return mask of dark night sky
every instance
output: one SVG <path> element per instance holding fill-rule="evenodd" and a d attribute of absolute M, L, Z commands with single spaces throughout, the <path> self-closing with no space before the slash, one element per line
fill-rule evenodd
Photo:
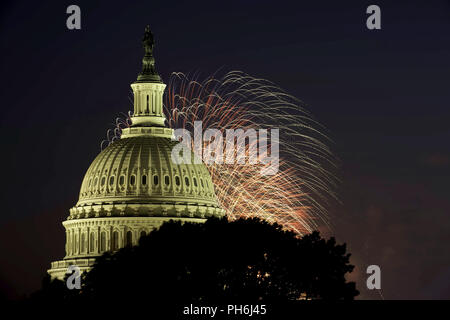
<path fill-rule="evenodd" d="M 130 109 L 130 84 L 139 72 L 142 49 L 140 43 L 144 26 L 149 23 L 156 38 L 155 55 L 159 72 L 166 81 L 172 71 L 199 72 L 205 76 L 219 70 L 241 70 L 258 77 L 269 79 L 306 103 L 315 117 L 329 129 L 335 142 L 334 150 L 342 162 L 342 184 L 339 189 L 342 204 L 331 208 L 333 231 L 339 241 L 347 242 L 357 268 L 353 277 L 358 283 L 362 298 L 381 299 L 381 294 L 364 289 L 365 266 L 379 264 L 382 272 L 382 296 L 389 299 L 450 298 L 450 206 L 448 181 L 450 177 L 449 81 L 450 71 L 450 1 L 244 1 L 179 2 L 169 1 L 81 1 L 35 2 L 3 1 L 0 9 L 1 61 L 1 89 L 2 169 L 0 231 L 0 294 L 15 298 L 37 289 L 49 262 L 64 256 L 64 232 L 61 223 L 77 200 L 82 178 L 90 163 L 100 150 L 100 143 L 117 115 Z M 382 30 L 370 31 L 365 27 L 366 9 L 369 4 L 379 4 L 382 12 Z M 66 7 L 72 4 L 80 5 L 82 14 L 82 31 L 69 31 L 66 27 Z"/>

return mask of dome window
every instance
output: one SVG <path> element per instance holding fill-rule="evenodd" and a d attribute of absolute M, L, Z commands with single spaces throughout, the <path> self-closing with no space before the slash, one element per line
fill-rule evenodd
<path fill-rule="evenodd" d="M 147 183 L 147 177 L 144 173 L 144 175 L 142 175 L 142 185 L 144 185 L 144 187 Z"/>
<path fill-rule="evenodd" d="M 78 234 L 75 234 L 74 240 L 72 244 L 73 244 L 73 254 L 77 253 L 79 248 L 78 243 Z"/>
<path fill-rule="evenodd" d="M 166 175 L 165 178 L 165 184 L 167 187 L 170 183 L 170 180 L 168 175 Z"/>
<path fill-rule="evenodd" d="M 94 182 L 94 187 L 96 187 L 98 183 L 98 177 L 95 177 Z"/>
<path fill-rule="evenodd" d="M 84 252 L 85 250 L 85 236 L 84 232 L 81 236 L 81 252 Z"/>
<path fill-rule="evenodd" d="M 131 231 L 127 231 L 126 236 L 126 242 L 125 246 L 130 247 L 131 247 L 133 243 L 132 242 L 132 233 Z"/>
<path fill-rule="evenodd" d="M 200 178 L 200 183 L 202 188 L 204 188 L 203 180 Z"/>
<path fill-rule="evenodd" d="M 95 235 L 93 231 L 91 234 L 90 232 L 90 240 L 89 244 L 90 248 L 90 252 L 94 252 L 95 248 Z"/>
<path fill-rule="evenodd" d="M 101 180 L 101 186 L 103 187 L 104 186 L 106 181 L 106 177 L 104 175 Z"/>
<path fill-rule="evenodd" d="M 112 246 L 112 251 L 115 251 L 119 249 L 119 235 L 117 231 L 114 231 L 112 235 L 112 243 L 111 248 Z"/>
<path fill-rule="evenodd" d="M 175 178 L 175 182 L 177 186 L 180 186 L 180 179 L 177 175 Z"/>
<path fill-rule="evenodd" d="M 111 176 L 109 180 L 109 185 L 112 186 L 113 186 L 115 178 L 113 177 L 115 176 Z"/>
<path fill-rule="evenodd" d="M 185 177 L 185 183 L 188 188 L 190 184 L 190 182 L 188 177 Z"/>
<path fill-rule="evenodd" d="M 154 175 L 153 178 L 153 183 L 156 187 L 159 183 L 159 179 L 157 175 Z"/>
<path fill-rule="evenodd" d="M 103 230 L 101 233 L 100 240 L 100 251 L 102 252 L 106 251 L 106 234 Z"/>
<path fill-rule="evenodd" d="M 130 180 L 130 185 L 134 186 L 136 182 L 136 176 L 135 175 L 131 175 Z"/>
<path fill-rule="evenodd" d="M 124 185 L 124 181 L 125 179 L 123 175 L 119 177 L 119 183 L 122 187 Z"/>
<path fill-rule="evenodd" d="M 198 186 L 197 181 L 197 180 L 194 176 L 193 181 L 194 187 L 197 187 Z"/>

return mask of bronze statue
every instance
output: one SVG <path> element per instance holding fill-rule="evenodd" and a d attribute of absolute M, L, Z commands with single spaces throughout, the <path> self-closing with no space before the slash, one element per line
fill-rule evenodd
<path fill-rule="evenodd" d="M 146 56 L 147 54 L 152 55 L 154 43 L 154 40 L 152 32 L 151 33 L 150 28 L 148 24 L 145 29 L 143 40 L 142 40 Z"/>
<path fill-rule="evenodd" d="M 155 61 L 153 56 L 154 40 L 152 32 L 151 33 L 150 28 L 147 24 L 142 41 L 143 46 L 145 54 L 142 60 L 142 70 L 138 76 L 137 82 L 162 82 L 162 81 L 159 75 L 156 71 L 155 66 Z"/>

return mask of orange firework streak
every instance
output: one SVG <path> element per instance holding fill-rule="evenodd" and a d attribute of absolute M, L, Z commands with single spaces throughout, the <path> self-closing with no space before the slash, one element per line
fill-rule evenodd
<path fill-rule="evenodd" d="M 333 175 L 336 159 L 326 144 L 331 142 L 323 132 L 324 128 L 302 107 L 302 103 L 267 80 L 258 79 L 239 71 L 233 71 L 220 78 L 212 76 L 201 82 L 196 81 L 181 73 L 172 73 L 165 95 L 164 110 L 170 128 L 177 129 L 183 128 L 193 132 L 194 121 L 202 121 L 203 131 L 209 128 L 220 130 L 223 134 L 228 129 L 279 129 L 279 145 L 280 149 L 279 170 L 275 175 L 265 176 L 260 173 L 264 164 L 215 164 L 206 164 L 211 174 L 218 200 L 229 218 L 234 219 L 241 217 L 258 217 L 271 222 L 277 222 L 285 228 L 301 235 L 310 232 L 318 227 L 319 223 L 329 224 L 327 211 L 328 201 L 336 198 L 337 178 Z M 130 112 L 122 119 L 117 117 L 115 128 L 108 130 L 106 143 L 110 143 L 120 137 L 122 128 L 131 126 Z M 208 150 L 209 142 L 203 142 L 203 150 Z M 267 154 L 258 154 L 258 159 L 264 158 Z M 267 150 L 270 150 L 270 142 L 267 137 Z M 247 154 L 251 146 L 246 144 L 245 149 Z M 203 141 L 201 136 L 193 138 Z"/>
<path fill-rule="evenodd" d="M 278 173 L 271 176 L 261 175 L 262 164 L 214 164 L 207 164 L 210 171 L 218 199 L 230 219 L 256 216 L 281 225 L 300 234 L 305 234 L 317 228 L 319 221 L 328 224 L 326 208 L 327 199 L 335 197 L 336 178 L 327 167 L 334 166 L 335 158 L 325 143 L 329 139 L 315 128 L 321 128 L 301 106 L 300 102 L 268 81 L 254 78 L 241 72 L 228 72 L 221 80 L 212 76 L 201 82 L 189 79 L 186 75 L 179 73 L 172 74 L 165 98 L 165 110 L 171 129 L 183 128 L 193 132 L 194 121 L 202 121 L 203 130 L 213 128 L 225 133 L 227 129 L 263 129 L 280 128 L 280 160 Z M 203 150 L 208 150 L 209 142 L 203 142 Z M 246 153 L 251 146 L 245 145 Z M 270 140 L 266 142 L 270 151 Z M 201 141 L 203 137 L 193 137 Z M 259 158 L 266 156 L 260 153 Z"/>

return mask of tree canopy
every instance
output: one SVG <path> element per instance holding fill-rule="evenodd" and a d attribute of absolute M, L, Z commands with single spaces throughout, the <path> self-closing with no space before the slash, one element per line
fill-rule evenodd
<path fill-rule="evenodd" d="M 138 246 L 124 248 L 114 253 L 107 253 L 98 258 L 92 270 L 82 276 L 82 290 L 67 290 L 64 282 L 56 281 L 48 282 L 37 296 L 43 299 L 50 297 L 67 300 L 142 302 L 149 304 L 170 303 L 175 305 L 193 303 L 219 303 L 225 301 L 243 301 L 250 303 L 265 301 L 309 299 L 334 300 L 353 299 L 358 293 L 353 282 L 348 282 L 344 277 L 355 268 L 349 263 L 350 254 L 346 253 L 346 244 L 338 245 L 334 238 L 324 240 L 317 231 L 299 238 L 294 232 L 284 231 L 281 226 L 255 218 L 231 221 L 216 218 L 207 220 L 204 224 L 194 223 L 167 222 L 158 229 L 141 238 Z"/>

